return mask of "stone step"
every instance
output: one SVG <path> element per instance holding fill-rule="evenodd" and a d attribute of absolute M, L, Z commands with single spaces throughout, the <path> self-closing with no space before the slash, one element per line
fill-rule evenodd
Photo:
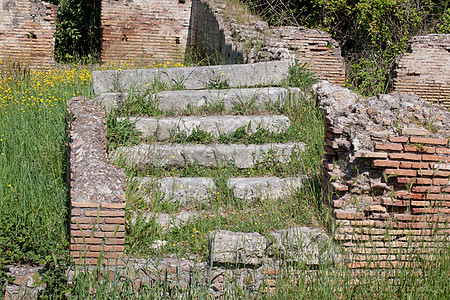
<path fill-rule="evenodd" d="M 139 187 L 136 196 L 145 202 L 150 203 L 155 201 L 160 202 L 173 202 L 185 206 L 200 203 L 204 204 L 217 198 L 215 181 L 211 178 L 200 177 L 188 178 L 179 178 L 169 177 L 161 178 L 139 177 L 134 179 Z M 272 177 L 236 178 L 230 178 L 227 183 L 229 189 L 232 191 L 235 198 L 242 199 L 249 203 L 259 198 L 266 199 L 266 198 L 279 199 L 292 195 L 294 191 L 301 188 L 306 179 L 303 175 L 303 177 L 290 177 L 286 178 Z"/>
<path fill-rule="evenodd" d="M 283 61 L 263 62 L 251 64 L 225 65 L 215 66 L 194 67 L 159 69 L 119 70 L 93 71 L 93 89 L 95 94 L 99 94 L 114 91 L 142 90 L 148 87 L 155 79 L 165 83 L 170 86 L 175 83 L 182 84 L 187 89 L 197 90 L 206 88 L 214 82 L 219 83 L 227 82 L 230 88 L 241 87 L 264 86 L 279 85 L 287 75 L 291 62 L 287 60 Z"/>
<path fill-rule="evenodd" d="M 256 108 L 261 109 L 265 109 L 266 103 L 276 103 L 278 100 L 280 105 L 284 103 L 291 97 L 302 93 L 300 89 L 296 88 L 267 87 L 265 88 L 253 88 L 231 89 L 218 90 L 214 89 L 196 90 L 168 91 L 160 92 L 155 95 L 151 95 L 152 99 L 158 102 L 158 109 L 167 111 L 170 110 L 182 111 L 187 107 L 198 108 L 207 105 L 222 103 L 227 110 L 231 110 L 239 105 L 251 103 Z M 128 98 L 130 93 L 124 93 L 116 92 L 114 93 L 102 93 L 96 98 L 96 102 L 105 107 L 108 112 L 115 108 L 121 107 Z"/>
<path fill-rule="evenodd" d="M 142 133 L 143 137 L 154 137 L 158 140 L 165 140 L 179 133 L 183 133 L 188 136 L 195 130 L 202 130 L 209 133 L 214 137 L 218 137 L 222 134 L 229 134 L 234 132 L 239 128 L 245 126 L 246 130 L 250 128 L 250 132 L 255 132 L 260 128 L 265 129 L 273 133 L 283 133 L 290 125 L 290 120 L 286 116 L 280 115 L 264 115 L 262 116 L 206 116 L 202 117 L 198 116 L 183 117 L 155 118 L 136 117 L 128 118 L 119 118 L 119 120 L 128 119 L 136 124 L 136 129 Z"/>
<path fill-rule="evenodd" d="M 292 195 L 294 191 L 301 188 L 307 177 L 293 177 L 289 178 L 267 177 L 261 178 L 231 178 L 228 182 L 228 186 L 233 192 L 234 197 L 245 200 L 247 202 L 251 202 L 259 198 L 265 198 L 278 199 Z"/>
<path fill-rule="evenodd" d="M 134 179 L 140 188 L 138 189 L 139 193 L 137 197 L 141 198 L 146 202 L 158 201 L 159 202 L 175 202 L 181 205 L 186 205 L 198 203 L 204 203 L 210 200 L 212 195 L 215 193 L 216 187 L 213 178 L 197 177 L 193 178 L 173 177 L 158 178 L 144 177 L 138 177 Z"/>
<path fill-rule="evenodd" d="M 249 168 L 255 166 L 259 163 L 270 161 L 281 163 L 285 163 L 290 161 L 291 155 L 294 151 L 303 151 L 306 147 L 303 143 L 268 144 L 256 145 L 233 144 L 229 145 L 218 144 L 210 145 L 202 145 L 192 144 L 184 145 L 178 144 L 172 145 L 153 143 L 155 144 L 142 144 L 131 147 L 121 147 L 111 153 L 110 158 L 112 162 L 124 164 L 130 166 L 178 167 L 183 167 L 187 165 L 196 163 L 201 166 L 210 166 L 215 167 L 229 165 L 233 165 L 239 168 Z"/>

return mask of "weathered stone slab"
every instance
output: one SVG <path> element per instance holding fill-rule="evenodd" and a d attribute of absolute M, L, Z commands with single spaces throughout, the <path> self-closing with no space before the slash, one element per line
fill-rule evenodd
<path fill-rule="evenodd" d="M 228 134 L 233 132 L 240 127 L 244 127 L 252 132 L 256 132 L 260 128 L 267 130 L 273 133 L 280 133 L 285 131 L 290 125 L 290 120 L 286 116 L 278 115 L 265 115 L 261 116 L 207 116 L 203 117 L 195 116 L 186 117 L 156 118 L 129 118 L 130 121 L 135 122 L 137 130 L 141 131 L 144 137 L 156 137 L 157 140 L 165 140 L 179 133 L 183 133 L 189 135 L 195 130 L 202 130 L 206 132 L 211 133 L 213 137 L 218 137 L 222 134 Z M 121 120 L 126 118 L 119 118 Z"/>
<path fill-rule="evenodd" d="M 211 233 L 209 237 L 209 245 L 210 261 L 213 263 L 238 265 L 242 264 L 247 265 L 257 265 L 261 264 L 264 256 L 264 252 L 266 248 L 266 239 L 258 233 L 249 233 L 235 232 L 223 230 L 216 230 Z"/>
<path fill-rule="evenodd" d="M 189 164 L 195 163 L 201 166 L 210 166 L 214 167 L 228 165 L 233 165 L 239 168 L 249 168 L 267 160 L 284 163 L 289 161 L 293 151 L 304 151 L 305 145 L 301 143 L 287 143 L 285 144 L 274 144 L 252 145 L 237 144 L 225 145 L 180 145 L 142 144 L 131 147 L 120 147 L 110 155 L 110 159 L 117 163 L 123 163 L 127 165 L 149 165 L 157 167 L 183 167 Z"/>
<path fill-rule="evenodd" d="M 141 192 L 143 192 L 142 198 L 147 202 L 157 201 L 160 202 L 176 202 L 182 205 L 204 202 L 210 200 L 211 194 L 215 192 L 215 184 L 213 179 L 204 177 L 186 178 L 164 177 L 166 178 L 152 178 L 146 177 L 144 178 L 136 178 L 135 180 L 139 185 Z"/>
<path fill-rule="evenodd" d="M 281 105 L 291 96 L 297 95 L 303 96 L 301 91 L 297 88 L 265 87 L 267 88 L 254 88 L 232 89 L 218 90 L 214 89 L 196 90 L 168 91 L 160 92 L 155 95 L 150 96 L 152 100 L 158 103 L 158 108 L 162 110 L 176 110 L 181 111 L 188 106 L 195 108 L 219 103 L 223 104 L 225 108 L 229 110 L 234 108 L 239 105 L 246 104 L 251 104 L 258 108 L 264 109 L 266 103 L 278 103 Z M 114 92 L 110 93 L 103 93 L 97 96 L 96 102 L 105 107 L 106 111 L 110 111 L 114 108 L 120 108 L 127 100 L 130 94 L 125 92 Z"/>
<path fill-rule="evenodd" d="M 123 92 L 131 89 L 138 90 L 143 90 L 156 79 L 169 85 L 169 86 L 175 82 L 183 84 L 185 88 L 195 90 L 204 89 L 213 82 L 227 82 L 230 88 L 241 87 L 279 85 L 288 72 L 290 61 L 284 61 L 262 62 L 259 63 L 215 66 L 195 67 L 159 69 L 119 70 L 93 71 L 93 88 L 95 94 L 99 94 L 114 91 L 118 91 Z"/>
<path fill-rule="evenodd" d="M 199 212 L 191 211 L 182 211 L 174 213 L 165 213 L 143 212 L 141 216 L 145 222 L 149 223 L 149 222 L 153 221 L 159 226 L 162 233 L 166 233 L 174 228 L 178 228 L 184 225 L 197 219 L 200 214 Z M 137 221 L 135 216 L 132 220 L 133 225 Z"/>
<path fill-rule="evenodd" d="M 314 265 L 327 264 L 341 261 L 341 257 L 337 251 L 331 239 L 321 230 L 317 228 L 303 227 L 296 227 L 288 229 L 275 231 L 270 234 L 272 243 L 268 247 L 268 254 L 271 256 L 276 256 L 290 261 L 301 262 L 308 265 Z"/>
<path fill-rule="evenodd" d="M 290 195 L 297 189 L 301 188 L 305 178 L 287 178 L 267 177 L 262 178 L 231 178 L 228 182 L 228 187 L 233 191 L 234 197 L 242 199 L 248 202 L 254 201 L 259 198 L 264 198 L 279 199 Z"/>

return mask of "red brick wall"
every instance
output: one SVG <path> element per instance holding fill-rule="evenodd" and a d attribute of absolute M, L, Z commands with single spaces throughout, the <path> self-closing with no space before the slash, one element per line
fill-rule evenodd
<path fill-rule="evenodd" d="M 136 64 L 146 64 L 154 62 L 181 61 L 184 57 L 188 34 L 192 1 L 166 0 L 154 0 L 150 1 L 138 0 L 103 0 L 102 5 L 102 25 L 103 31 L 102 62 L 122 62 Z"/>
<path fill-rule="evenodd" d="M 410 41 L 409 51 L 401 55 L 397 60 L 397 66 L 394 70 L 396 74 L 393 82 L 393 86 L 396 91 L 403 92 L 412 92 L 420 96 L 422 99 L 442 104 L 450 109 L 450 34 L 431 34 L 424 36 L 415 36 Z"/>
<path fill-rule="evenodd" d="M 0 0 L 0 59 L 8 61 L 13 59 L 21 62 L 24 66 L 34 69 L 48 68 L 54 66 L 54 52 L 56 25 L 57 6 L 52 5 L 38 0 L 34 1 L 27 0 Z"/>
<path fill-rule="evenodd" d="M 361 267 L 368 264 L 372 266 L 389 267 L 404 263 L 420 250 L 430 255 L 439 244 L 434 242 L 450 241 L 450 233 L 450 112 L 438 106 L 432 106 L 411 94 L 401 94 L 383 95 L 367 99 L 361 98 L 347 90 L 336 86 L 332 88 L 324 85 L 323 89 L 319 89 L 319 99 L 326 114 L 325 143 L 324 149 L 322 182 L 325 190 L 325 203 L 330 206 L 335 221 L 334 226 L 335 239 L 345 248 L 352 258 L 352 266 Z M 429 123 L 428 113 L 432 113 L 433 125 Z M 426 126 L 422 121 L 431 125 Z"/>

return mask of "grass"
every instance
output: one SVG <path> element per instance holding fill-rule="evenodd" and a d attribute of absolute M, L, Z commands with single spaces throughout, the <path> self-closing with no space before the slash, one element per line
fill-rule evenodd
<path fill-rule="evenodd" d="M 71 265 L 67 249 L 68 199 L 66 183 L 66 100 L 77 95 L 91 95 L 90 69 L 74 65 L 47 72 L 30 72 L 25 69 L 0 71 L 0 299 L 2 296 L 5 264 L 47 262 L 41 278 L 46 287 L 39 295 L 40 299 L 204 299 L 211 296 L 211 290 L 201 271 L 193 267 L 191 280 L 186 283 L 176 276 L 169 278 L 168 274 L 151 266 L 141 268 L 140 280 L 136 280 L 136 270 L 114 268 L 107 272 L 99 266 L 93 270 L 82 267 L 76 271 L 71 285 L 67 282 L 66 270 Z M 149 255 L 157 261 L 170 255 L 177 257 L 193 257 L 203 261 L 208 256 L 207 243 L 210 232 L 217 229 L 258 233 L 265 235 L 274 230 L 301 225 L 315 225 L 322 220 L 320 176 L 323 134 L 323 116 L 314 103 L 306 98 L 291 98 L 286 105 L 270 104 L 265 109 L 275 113 L 287 115 L 293 124 L 291 132 L 282 136 L 272 136 L 263 131 L 250 132 L 244 128 L 222 138 L 221 142 L 240 143 L 252 143 L 293 140 L 306 142 L 308 146 L 304 152 L 295 153 L 290 164 L 280 164 L 268 158 L 256 167 L 242 170 L 231 166 L 207 168 L 193 164 L 179 169 L 128 169 L 129 176 L 147 176 L 212 177 L 218 189 L 212 191 L 214 202 L 192 204 L 188 209 L 197 213 L 199 217 L 164 233 L 153 218 L 148 223 L 142 220 L 127 224 L 127 250 L 129 254 Z M 287 263 L 278 266 L 279 272 L 269 279 L 276 279 L 274 286 L 263 285 L 253 289 L 241 284 L 235 276 L 225 276 L 225 299 L 337 299 L 446 299 L 450 293 L 448 278 L 450 271 L 450 255 L 449 244 L 436 245 L 440 250 L 431 262 L 425 260 L 429 249 L 423 244 L 424 255 L 410 254 L 409 260 L 418 264 L 415 268 L 370 269 L 354 270 L 344 264 L 312 268 L 301 264 Z M 303 189 L 295 191 L 292 196 L 284 199 L 257 199 L 251 203 L 235 198 L 225 183 L 232 177 L 275 176 L 295 176 L 305 174 L 311 177 Z M 109 150 L 119 146 L 135 144 L 141 141 L 131 121 L 118 122 L 113 114 L 107 118 Z M 127 192 L 128 215 L 137 209 L 174 215 L 187 208 L 170 202 L 155 201 L 157 194 L 148 204 L 132 195 L 134 191 L 131 187 Z M 197 129 L 182 142 L 211 143 L 211 137 Z M 230 111 L 239 114 L 250 114 L 259 110 L 249 103 L 243 103 Z M 224 113 L 225 107 L 211 105 L 203 107 L 200 113 Z M 167 246 L 157 249 L 150 248 L 154 240 L 167 240 Z M 153 106 L 147 113 L 161 116 L 165 113 Z M 139 112 L 143 102 L 121 113 Z M 184 112 L 199 113 L 196 109 L 188 109 Z M 161 86 L 150 89 L 160 90 Z"/>
<path fill-rule="evenodd" d="M 67 149 L 66 134 L 66 101 L 77 95 L 89 95 L 91 84 L 90 71 L 77 65 L 62 69 L 49 71 L 30 71 L 20 72 L 9 69 L 2 69 L 0 80 L 0 230 L 0 257 L 5 263 L 20 262 L 39 262 L 52 252 L 67 249 L 68 239 L 67 229 L 68 213 L 68 191 L 66 185 L 66 153 Z"/>

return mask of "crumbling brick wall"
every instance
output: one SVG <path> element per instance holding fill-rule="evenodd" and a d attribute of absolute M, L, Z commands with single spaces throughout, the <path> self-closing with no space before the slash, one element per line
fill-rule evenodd
<path fill-rule="evenodd" d="M 326 116 L 325 145 L 325 153 L 323 161 L 323 186 L 327 191 L 326 200 L 331 207 L 336 221 L 335 238 L 352 254 L 353 266 L 360 267 L 369 263 L 369 257 L 373 266 L 388 267 L 406 262 L 414 248 L 428 251 L 437 245 L 429 242 L 449 241 L 450 231 L 448 224 L 450 220 L 450 112 L 440 106 L 432 105 L 413 94 L 401 93 L 382 95 L 365 99 L 344 88 L 321 81 L 315 88 Z"/>
<path fill-rule="evenodd" d="M 24 67 L 28 67 L 34 69 L 48 68 L 54 66 L 54 53 L 57 10 L 57 6 L 38 0 L 0 0 L 0 60 L 13 60 L 20 61 Z"/>
<path fill-rule="evenodd" d="M 150 1 L 136 0 L 102 0 L 102 13 L 101 17 L 103 33 L 102 62 L 112 62 L 131 63 L 136 65 L 156 62 L 181 61 L 184 56 L 188 35 L 191 6 L 191 0 L 154 0 Z"/>
<path fill-rule="evenodd" d="M 450 34 L 432 34 L 424 36 L 415 36 L 409 42 L 409 48 L 408 52 L 401 55 L 396 59 L 394 72 L 393 89 L 399 92 L 411 92 L 416 94 L 423 99 L 433 102 L 442 104 L 447 107 L 450 107 Z"/>
<path fill-rule="evenodd" d="M 213 0 L 194 0 L 192 8 L 191 28 L 189 38 L 190 45 L 196 48 L 201 56 L 215 59 L 222 63 L 249 63 L 263 61 L 289 59 L 295 57 L 298 62 L 308 64 L 311 69 L 318 74 L 319 78 L 338 84 L 343 84 L 345 80 L 345 66 L 339 45 L 328 33 L 320 30 L 301 27 L 285 27 L 269 28 L 267 23 L 243 11 L 236 8 L 237 13 L 223 1 Z"/>

